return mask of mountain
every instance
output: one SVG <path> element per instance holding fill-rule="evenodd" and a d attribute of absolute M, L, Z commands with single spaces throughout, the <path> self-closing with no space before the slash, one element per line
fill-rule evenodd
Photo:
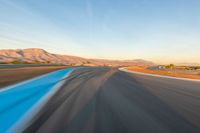
<path fill-rule="evenodd" d="M 100 65 L 113 66 L 131 66 L 135 65 L 140 66 L 150 66 L 155 65 L 153 62 L 139 59 L 133 60 L 113 60 L 97 59 L 89 59 L 89 61 L 96 65 Z"/>
<path fill-rule="evenodd" d="M 109 66 L 122 66 L 141 65 L 145 65 L 150 66 L 148 65 L 153 65 L 155 64 L 149 61 L 139 59 L 135 60 L 114 60 L 96 59 L 88 59 L 80 57 L 75 56 L 65 55 L 53 54 L 46 51 L 42 49 L 36 48 L 30 48 L 28 49 L 8 49 L 0 50 L 0 62 L 3 63 L 11 63 L 9 64 L 15 63 L 13 64 L 20 63 L 36 63 L 55 64 L 64 64 L 83 65 L 100 66 L 104 65 Z"/>
<path fill-rule="evenodd" d="M 79 57 L 63 55 L 61 55 L 49 53 L 46 51 L 42 49 L 32 48 L 28 49 L 24 49 L 10 50 L 0 50 L 0 62 L 12 62 L 16 61 L 20 62 L 35 63 L 44 63 L 61 64 L 74 64 L 86 62 L 86 59 Z"/>

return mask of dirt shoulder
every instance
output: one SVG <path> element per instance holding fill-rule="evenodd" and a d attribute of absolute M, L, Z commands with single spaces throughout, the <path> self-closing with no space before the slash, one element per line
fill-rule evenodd
<path fill-rule="evenodd" d="M 169 76 L 181 78 L 198 79 L 200 79 L 200 75 L 190 74 L 180 73 L 174 72 L 170 72 L 158 70 L 150 70 L 144 67 L 141 67 L 136 66 L 132 67 L 128 67 L 125 69 L 133 71 L 146 73 L 150 74 L 154 74 L 166 76 Z"/>
<path fill-rule="evenodd" d="M 13 84 L 20 82 L 24 80 L 30 79 L 37 76 L 51 72 L 57 70 L 67 68 L 67 66 L 44 66 L 42 67 L 30 67 L 14 68 L 4 68 L 0 69 L 0 88 Z"/>

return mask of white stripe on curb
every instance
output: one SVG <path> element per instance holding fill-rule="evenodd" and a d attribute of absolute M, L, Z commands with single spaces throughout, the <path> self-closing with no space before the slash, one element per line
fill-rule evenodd
<path fill-rule="evenodd" d="M 143 75 L 157 77 L 166 78 L 170 79 L 174 79 L 188 81 L 200 82 L 200 80 L 196 79 L 182 78 L 175 77 L 169 76 L 160 75 L 156 74 L 151 74 L 142 72 L 138 72 L 130 70 L 128 70 L 125 68 L 119 68 L 119 70 L 130 73 Z"/>

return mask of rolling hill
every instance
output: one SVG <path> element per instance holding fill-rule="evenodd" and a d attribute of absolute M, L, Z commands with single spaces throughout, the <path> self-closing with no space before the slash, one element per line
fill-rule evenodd
<path fill-rule="evenodd" d="M 132 60 L 116 60 L 96 59 L 89 59 L 76 56 L 66 55 L 62 55 L 50 53 L 42 49 L 36 48 L 29 48 L 27 49 L 6 49 L 0 50 L 0 61 L 1 63 L 12 64 L 24 63 L 25 64 L 64 64 L 69 65 L 67 64 L 80 65 L 100 66 L 106 65 L 107 66 L 123 66 L 142 65 L 154 65 L 154 63 L 153 62 L 140 59 Z"/>

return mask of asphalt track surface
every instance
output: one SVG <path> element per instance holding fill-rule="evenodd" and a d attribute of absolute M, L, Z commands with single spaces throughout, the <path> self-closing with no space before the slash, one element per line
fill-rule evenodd
<path fill-rule="evenodd" d="M 31 121 L 26 127 L 23 133 L 101 133 L 200 133 L 200 82 L 188 81 L 148 76 L 128 73 L 120 71 L 118 69 L 102 67 L 103 68 L 84 68 L 76 70 L 66 79 L 64 84 Z"/>

